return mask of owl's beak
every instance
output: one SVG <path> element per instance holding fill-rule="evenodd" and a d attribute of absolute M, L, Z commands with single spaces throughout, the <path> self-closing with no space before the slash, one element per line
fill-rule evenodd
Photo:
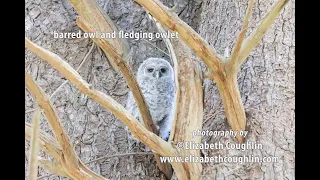
<path fill-rule="evenodd" d="M 155 73 L 156 75 L 156 79 L 159 79 L 162 75 L 160 71 L 156 71 Z"/>

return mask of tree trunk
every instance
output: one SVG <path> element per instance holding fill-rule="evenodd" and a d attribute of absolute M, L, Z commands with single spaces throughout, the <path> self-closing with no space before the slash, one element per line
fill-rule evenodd
<path fill-rule="evenodd" d="M 294 0 L 289 2 L 257 47 L 250 55 L 238 74 L 237 81 L 246 114 L 248 135 L 245 139 L 244 143 L 253 141 L 262 145 L 263 149 L 258 149 L 242 151 L 225 149 L 219 150 L 206 150 L 200 151 L 206 156 L 240 156 L 247 155 L 263 157 L 278 156 L 278 162 L 248 163 L 241 165 L 237 163 L 202 163 L 202 179 L 294 179 L 294 150 L 295 142 L 294 138 L 295 128 L 294 124 L 295 94 L 294 77 L 295 69 L 294 12 Z M 124 125 L 109 112 L 105 110 L 95 102 L 82 95 L 74 86 L 68 83 L 53 97 L 52 101 L 56 107 L 61 120 L 81 161 L 85 163 L 91 160 L 104 156 L 130 153 L 128 145 L 128 136 Z M 57 39 L 53 37 L 53 32 L 78 32 L 79 28 L 75 22 L 76 14 L 70 4 L 64 0 L 60 1 L 53 1 L 27 0 L 25 8 L 25 22 L 26 36 L 35 43 L 57 54 L 63 58 L 76 69 L 80 64 L 88 52 L 92 44 L 91 39 Z M 175 0 L 164 0 L 164 4 L 171 8 L 175 3 L 179 3 L 173 10 L 211 45 L 215 47 L 218 54 L 225 54 L 226 48 L 230 55 L 236 36 L 240 31 L 248 1 L 242 0 L 233 1 L 223 0 Z M 104 159 L 88 164 L 89 168 L 107 178 L 114 179 L 160 179 L 160 174 L 156 167 L 156 163 L 152 155 L 132 155 Z M 80 75 L 96 88 L 109 95 L 124 106 L 128 89 L 121 74 L 114 71 L 103 53 L 95 47 L 79 71 Z M 98 0 L 101 6 L 119 28 L 126 31 L 158 32 L 154 22 L 149 19 L 146 11 L 131 0 Z M 208 79 L 204 80 L 204 113 L 203 130 L 220 131 L 230 130 L 225 114 L 220 94 L 214 81 Z M 66 80 L 50 66 L 35 55 L 26 50 L 26 60 L 25 69 L 49 96 Z M 133 51 L 132 58 L 128 63 L 135 73 L 140 63 L 149 57 L 162 57 L 166 59 L 170 59 L 166 54 L 153 46 L 155 46 L 167 52 L 165 43 L 160 39 L 154 39 L 149 43 L 144 40 L 129 39 L 129 44 Z M 255 0 L 254 7 L 248 33 L 258 24 L 274 1 L 270 0 Z M 224 143 L 228 141 L 236 143 L 236 138 L 226 137 L 203 136 L 202 142 L 212 143 L 219 142 Z M 35 102 L 26 90 L 26 110 L 36 107 Z M 42 130 L 52 135 L 49 125 L 42 118 L 40 126 Z M 26 167 L 28 167 L 29 144 L 26 140 Z M 30 122 L 34 113 L 26 113 L 26 121 Z M 51 174 L 46 170 L 40 168 L 40 176 Z M 203 72 L 207 71 L 205 64 L 201 63 Z M 57 175 L 52 175 L 49 179 L 58 179 Z M 43 157 L 48 159 L 48 155 L 41 153 Z M 29 174 L 26 168 L 26 180 Z"/>

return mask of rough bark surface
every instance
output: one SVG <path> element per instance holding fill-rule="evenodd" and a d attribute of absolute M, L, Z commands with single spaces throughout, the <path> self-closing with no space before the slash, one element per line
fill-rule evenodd
<path fill-rule="evenodd" d="M 243 155 L 278 156 L 280 160 L 276 163 L 250 163 L 242 165 L 235 163 L 203 163 L 203 179 L 294 179 L 294 135 L 295 129 L 294 122 L 295 94 L 294 79 L 295 67 L 294 40 L 295 12 L 294 1 L 289 1 L 286 7 L 266 34 L 258 46 L 249 56 L 247 62 L 243 65 L 238 77 L 240 90 L 247 116 L 247 127 L 249 134 L 245 141 L 255 141 L 263 145 L 263 150 L 249 150 L 244 152 L 235 150 L 205 150 L 201 153 L 211 156 L 216 155 L 239 156 Z M 123 124 L 110 113 L 96 103 L 84 96 L 72 85 L 68 83 L 58 92 L 52 100 L 75 149 L 81 160 L 85 162 L 104 156 L 118 154 L 124 154 L 129 152 L 127 133 Z M 92 43 L 91 39 L 57 39 L 53 38 L 52 32 L 78 32 L 79 29 L 75 23 L 76 14 L 68 2 L 64 0 L 60 1 L 41 0 L 27 0 L 25 4 L 25 34 L 30 40 L 62 57 L 76 69 L 90 49 Z M 230 52 L 241 27 L 248 1 L 244 0 L 231 1 L 223 0 L 175 0 L 168 0 L 164 2 L 168 7 L 178 4 L 173 10 L 215 48 L 219 54 L 223 54 L 228 46 Z M 128 90 L 126 83 L 120 74 L 116 73 L 107 62 L 104 54 L 95 47 L 83 66 L 79 71 L 81 76 L 98 89 L 109 95 L 119 102 L 124 106 Z M 153 155 L 136 155 L 138 156 L 114 157 L 88 164 L 91 169 L 107 178 L 114 179 L 159 179 L 159 173 L 156 169 Z M 100 0 L 99 3 L 117 26 L 123 30 L 128 31 L 157 32 L 156 27 L 145 11 L 130 0 Z M 223 106 L 214 82 L 208 79 L 204 80 L 205 112 L 203 130 L 229 130 L 223 111 Z M 26 51 L 25 68 L 49 96 L 66 80 L 49 65 L 30 52 Z M 154 47 L 155 46 L 167 52 L 164 42 L 160 39 L 156 39 L 149 43 L 143 40 L 132 40 L 128 41 L 133 51 L 132 58 L 129 63 L 135 73 L 141 61 L 149 57 L 161 57 L 169 59 L 167 55 Z M 252 19 L 248 32 L 250 33 L 272 4 L 274 0 L 255 0 Z M 204 136 L 202 142 L 218 142 L 234 141 L 236 139 L 208 137 Z M 33 99 L 26 90 L 25 106 L 27 110 L 36 107 Z M 42 118 L 40 128 L 52 135 L 48 123 Z M 29 144 L 26 140 L 26 167 L 28 167 Z M 29 112 L 24 120 L 30 122 L 34 114 Z M 51 173 L 40 168 L 39 176 Z M 60 179 L 55 174 L 46 179 Z M 43 151 L 40 156 L 49 158 Z M 207 70 L 203 65 L 204 73 Z M 28 173 L 26 168 L 26 180 Z"/>

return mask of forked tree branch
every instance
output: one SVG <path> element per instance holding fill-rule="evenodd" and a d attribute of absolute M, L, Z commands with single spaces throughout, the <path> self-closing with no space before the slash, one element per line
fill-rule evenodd
<path fill-rule="evenodd" d="M 65 177 L 72 179 L 64 170 L 63 166 L 61 166 L 61 164 L 56 162 L 52 162 L 48 160 L 42 159 L 39 160 L 39 165 L 43 168 L 47 169 L 51 172 L 60 176 Z"/>
<path fill-rule="evenodd" d="M 236 60 L 235 64 L 232 62 L 227 60 L 216 54 L 213 48 L 204 41 L 199 34 L 195 32 L 192 28 L 182 21 L 177 15 L 172 12 L 158 0 L 133 0 L 143 7 L 155 18 L 163 25 L 171 30 L 179 33 L 179 37 L 207 66 L 211 70 L 211 74 L 206 76 L 216 81 L 224 106 L 228 123 L 234 131 L 245 130 L 246 118 L 238 86 L 237 77 L 237 72 L 240 68 L 240 66 L 249 54 L 252 49 L 257 45 L 266 30 L 274 21 L 277 15 L 284 6 L 287 0 L 279 0 L 274 6 L 257 30 L 242 42 L 242 38 L 244 38 L 246 28 L 251 12 L 253 1 L 250 1 L 245 19 L 245 23 L 239 37 L 238 43 L 236 43 L 236 48 L 233 55 Z M 238 134 L 237 139 L 241 144 L 243 141 L 243 137 Z M 237 52 L 239 56 L 235 56 Z M 238 50 L 241 43 L 241 48 Z M 230 69 L 235 69 L 231 71 Z"/>
<path fill-rule="evenodd" d="M 229 73 L 237 73 L 238 69 L 239 69 L 237 63 L 238 65 L 238 54 L 239 52 L 244 39 L 245 39 L 246 34 L 249 23 L 251 17 L 254 1 L 255 0 L 249 0 L 248 6 L 247 9 L 242 28 L 238 36 L 232 52 L 231 57 L 229 61 Z"/>
<path fill-rule="evenodd" d="M 188 25 L 183 21 L 174 13 L 172 12 L 158 0 L 133 0 L 146 9 L 147 11 L 163 25 L 167 27 L 167 28 L 171 30 L 179 33 L 179 38 L 199 57 L 203 60 L 205 64 L 209 67 L 213 74 L 223 75 L 222 68 L 223 70 L 223 64 L 221 63 L 222 57 L 218 55 L 215 51 L 213 47 L 212 47 L 197 33 Z"/>
<path fill-rule="evenodd" d="M 62 155 L 62 150 L 60 146 L 55 139 L 54 139 L 46 133 L 44 131 L 40 130 L 39 133 L 39 145 L 42 150 L 48 153 L 55 159 L 58 161 L 59 160 L 61 155 Z M 26 122 L 25 123 L 25 139 L 29 140 L 30 142 L 32 131 L 31 124 Z"/>
<path fill-rule="evenodd" d="M 128 86 L 132 93 L 141 115 L 143 121 L 146 128 L 150 131 L 158 135 L 158 132 L 153 122 L 147 105 L 143 95 L 140 88 L 137 83 L 133 73 L 129 67 L 128 67 L 126 62 L 116 49 L 107 39 L 101 38 L 92 38 L 95 43 L 97 43 L 100 48 L 111 58 L 109 61 L 112 61 L 112 64 L 117 67 L 118 70 L 120 70 L 128 85 Z M 172 175 L 172 171 L 170 165 L 167 163 L 161 163 L 159 155 L 155 154 L 154 153 L 157 165 L 161 171 L 165 174 L 168 179 L 170 179 Z M 89 23 L 83 18 L 79 16 L 76 21 L 79 27 L 85 32 L 90 33 L 99 32 Z M 102 14 L 101 11 L 95 11 L 95 6 L 86 7 L 86 10 L 93 12 L 85 18 L 87 19 L 95 16 L 99 16 Z M 85 14 L 85 9 L 81 8 L 77 8 L 79 14 Z M 92 0 L 85 0 L 78 4 L 86 3 L 90 3 Z M 110 27 L 103 27 L 106 29 L 110 29 Z M 112 23 L 110 20 L 108 24 Z M 104 17 L 108 17 L 106 14 Z M 105 23 L 100 25 L 106 25 Z M 103 31 L 99 33 L 104 33 Z M 96 13 L 98 14 L 91 14 Z M 114 27 L 116 26 L 111 26 Z"/>
<path fill-rule="evenodd" d="M 135 78 L 133 73 L 127 64 L 113 46 L 106 39 L 100 38 L 93 38 L 92 40 L 106 53 L 111 57 L 110 61 L 113 61 L 113 64 L 118 67 L 116 69 L 120 70 L 128 85 L 128 86 L 132 93 L 139 110 L 145 126 L 148 130 L 156 134 L 158 134 L 157 130 L 153 122 L 147 105 L 143 95 L 139 86 Z M 96 30 L 87 22 L 81 17 L 77 17 L 77 21 L 76 19 L 77 24 L 80 28 L 86 32 L 96 32 Z"/>
<path fill-rule="evenodd" d="M 57 55 L 41 47 L 36 45 L 26 38 L 25 39 L 26 47 L 31 51 L 50 64 L 57 70 L 67 79 L 78 88 L 81 92 L 85 94 L 90 98 L 97 102 L 105 108 L 111 112 L 127 126 L 136 138 L 156 152 L 163 156 L 173 156 L 176 154 L 176 150 L 172 147 L 170 143 L 166 142 L 159 137 L 153 133 L 149 131 L 137 120 L 121 105 L 109 96 L 97 90 L 92 89 L 90 85 L 85 81 L 81 77 L 70 65 L 63 60 Z"/>
<path fill-rule="evenodd" d="M 250 53 L 258 44 L 267 30 L 273 23 L 278 15 L 284 7 L 288 1 L 289 0 L 279 0 L 273 4 L 271 9 L 267 12 L 265 17 L 261 23 L 256 29 L 256 30 L 249 35 L 243 42 L 239 53 L 235 67 L 239 72 L 240 67 L 244 62 L 249 55 Z"/>
<path fill-rule="evenodd" d="M 59 161 L 64 168 L 65 172 L 71 177 L 75 179 L 97 179 L 104 180 L 105 178 L 96 174 L 89 170 L 81 170 L 79 167 L 79 161 L 72 146 L 66 133 L 62 125 L 54 107 L 48 97 L 44 94 L 42 89 L 36 84 L 29 74 L 25 73 L 25 80 L 26 86 L 31 95 L 34 97 L 40 108 L 42 108 L 44 112 L 54 134 L 62 149 L 62 153 L 60 157 L 59 156 Z"/>
<path fill-rule="evenodd" d="M 61 157 L 63 154 L 63 152 L 60 146 L 55 139 L 54 139 L 49 135 L 47 133 L 40 130 L 39 135 L 39 144 L 41 149 L 49 154 L 55 159 L 55 163 L 60 166 L 61 166 L 60 159 L 61 161 Z M 80 169 L 93 176 L 97 179 L 101 179 L 101 178 L 89 169 L 79 160 L 79 165 Z M 30 123 L 25 122 L 25 138 L 30 141 L 31 137 L 32 130 L 31 125 Z M 38 164 L 44 168 L 49 167 L 42 163 Z M 55 171 L 49 168 L 49 170 L 54 173 L 55 173 Z M 43 176 L 39 178 L 43 178 L 45 176 Z M 64 176 L 63 174 L 59 174 L 63 176 Z M 67 176 L 65 176 L 65 177 L 69 177 Z"/>
<path fill-rule="evenodd" d="M 39 106 L 43 109 L 48 121 L 57 140 L 61 146 L 64 153 L 64 157 L 65 157 L 69 167 L 72 168 L 77 169 L 78 167 L 78 161 L 76 157 L 75 153 L 69 140 L 68 136 L 65 131 L 57 114 L 54 107 L 50 101 L 46 96 L 39 86 L 36 84 L 28 73 L 25 73 L 25 80 L 26 86 L 31 95 L 34 97 Z"/>
<path fill-rule="evenodd" d="M 125 39 L 121 39 L 117 38 L 92 38 L 93 41 L 104 51 L 110 62 L 116 70 L 120 71 L 127 82 L 128 86 L 132 93 L 141 115 L 143 121 L 146 128 L 153 133 L 158 134 L 157 130 L 153 122 L 147 105 L 143 95 L 137 83 L 133 73 L 129 67 L 124 59 L 125 56 L 128 55 L 128 49 L 129 47 Z M 69 0 L 73 6 L 80 16 L 76 21 L 79 27 L 84 31 L 88 33 L 109 33 L 118 32 L 117 28 L 110 19 L 101 9 L 97 3 L 93 0 Z"/>
<path fill-rule="evenodd" d="M 121 39 L 116 37 L 117 38 L 92 38 L 95 43 L 104 51 L 110 62 L 116 70 L 120 70 L 125 79 L 127 83 L 129 88 L 133 94 L 134 98 L 139 110 L 145 125 L 148 130 L 156 134 L 158 134 L 157 130 L 153 122 L 147 105 L 145 101 L 142 93 L 137 83 L 133 73 L 123 58 L 128 55 L 129 45 L 125 39 Z M 111 20 L 101 9 L 97 3 L 93 0 L 69 0 L 77 12 L 81 16 L 77 18 L 77 23 L 80 28 L 84 31 L 88 33 L 96 33 L 94 32 L 103 33 L 108 33 L 118 32 L 118 30 Z"/>
<path fill-rule="evenodd" d="M 186 141 L 190 141 L 200 143 L 202 139 L 199 137 L 192 137 L 191 135 L 194 130 L 202 130 L 203 108 L 202 74 L 201 71 L 192 57 L 188 48 L 178 39 L 163 38 L 164 41 L 171 55 L 174 67 L 176 91 L 174 113 L 174 119 L 170 133 L 169 141 L 173 141 L 176 143 Z M 201 163 L 194 163 L 178 164 L 172 164 L 178 179 L 199 179 L 201 174 L 202 168 Z M 193 155 L 200 156 L 200 150 L 180 150 L 180 156 L 184 157 L 186 156 Z M 165 28 L 153 18 L 160 33 L 165 33 Z"/>
<path fill-rule="evenodd" d="M 180 38 L 208 67 L 212 73 L 209 77 L 216 81 L 223 103 L 227 118 L 229 124 L 233 130 L 245 130 L 245 123 L 246 119 L 236 77 L 241 65 L 248 56 L 251 50 L 256 47 L 267 29 L 269 28 L 287 1 L 288 0 L 280 0 L 273 5 L 272 9 L 268 12 L 266 17 L 254 32 L 244 40 L 252 10 L 253 0 L 250 0 L 242 29 L 233 50 L 231 60 L 227 61 L 220 56 L 215 52 L 214 48 L 209 45 L 189 26 L 185 23 L 175 14 L 170 11 L 158 0 L 133 0 L 145 8 L 154 17 L 163 25 L 174 31 L 178 32 Z M 110 111 L 125 124 L 140 141 L 151 148 L 155 152 L 163 156 L 184 156 L 191 154 L 200 155 L 198 151 L 193 150 L 189 151 L 183 150 L 178 150 L 169 143 L 164 141 L 156 135 L 148 130 L 153 128 L 146 128 L 140 123 L 118 103 L 102 92 L 92 89 L 90 85 L 85 81 L 81 77 L 70 65 L 62 60 L 59 56 L 32 43 L 26 38 L 25 40 L 27 48 L 45 60 L 76 86 L 80 91 Z M 191 137 L 191 130 L 201 129 L 202 125 L 203 108 L 201 74 L 193 64 L 187 52 L 180 49 L 174 49 L 179 60 L 177 68 L 179 71 L 178 76 L 179 86 L 186 91 L 180 91 L 176 108 L 176 121 L 173 138 L 174 141 L 193 141 L 200 142 L 200 137 Z M 92 0 L 69 0 L 80 15 L 82 17 L 77 19 L 78 24 L 85 32 L 112 32 L 117 30 L 109 18 L 102 13 L 97 4 Z M 127 66 L 123 58 L 126 53 L 126 45 L 118 39 L 114 40 L 110 39 L 93 39 L 104 51 L 109 59 L 113 67 L 117 70 L 121 69 L 131 91 L 137 86 L 133 74 Z M 62 146 L 62 151 L 55 152 L 54 146 L 50 149 L 56 157 L 61 152 L 59 163 L 66 168 L 66 172 L 70 177 L 81 178 L 85 178 L 86 174 L 90 174 L 93 172 L 86 168 L 79 160 L 77 164 L 67 161 L 64 153 L 65 149 L 70 150 L 71 145 L 61 143 L 57 137 L 58 141 Z M 172 164 L 179 179 L 198 179 L 201 173 L 202 165 L 197 163 L 177 163 L 173 162 Z M 33 91 L 33 95 L 41 108 L 44 108 L 47 118 L 55 115 L 55 112 L 47 97 L 41 97 L 41 88 L 26 74 L 27 89 Z M 69 171 L 75 167 L 85 170 L 81 173 Z M 183 45 L 177 40 L 172 47 L 183 47 Z M 243 143 L 243 137 L 237 136 L 239 142 Z M 136 102 L 139 103 L 139 96 L 135 97 Z M 59 124 L 54 124 L 55 128 L 59 128 Z M 46 107 L 42 107 L 40 103 L 45 104 Z M 49 148 L 46 146 L 42 145 L 42 148 Z M 75 155 L 75 160 L 78 160 Z M 130 82 L 134 84 L 129 85 Z"/>
<path fill-rule="evenodd" d="M 115 40 L 103 38 L 92 38 L 105 53 L 108 58 L 109 58 L 109 62 L 113 65 L 115 69 L 120 70 L 128 85 L 128 86 L 132 93 L 140 113 L 146 129 L 158 135 L 159 133 L 155 126 L 153 122 L 146 102 L 140 88 L 137 83 L 133 73 L 129 67 L 124 59 L 124 55 L 130 56 L 127 54 L 129 53 L 123 54 L 121 50 L 127 51 L 128 47 L 127 43 L 124 39 L 120 39 L 117 37 L 113 39 Z M 93 0 L 69 0 L 73 6 L 80 16 L 76 21 L 79 27 L 84 31 L 88 33 L 94 33 L 96 32 L 101 33 L 114 32 L 118 32 L 117 28 L 106 14 L 102 12 L 100 8 L 97 3 Z M 170 165 L 167 163 L 161 163 L 159 155 L 154 154 L 157 165 L 162 172 L 166 175 L 167 179 L 171 179 L 172 173 Z M 121 46 L 115 46 L 117 45 L 123 45 Z"/>
<path fill-rule="evenodd" d="M 105 33 L 109 32 L 118 31 L 117 27 L 114 25 L 110 18 L 103 13 L 103 11 L 98 4 L 97 4 L 95 0 L 69 0 L 69 1 L 77 12 L 86 22 L 90 22 L 90 24 L 94 27 L 92 28 L 98 31 L 98 32 Z M 122 57 L 124 57 L 128 54 L 129 50 L 129 46 L 125 39 L 113 38 L 104 38 L 105 41 L 112 45 L 113 49 Z M 109 53 L 105 53 L 108 58 L 113 68 L 118 71 L 118 66 L 114 62 L 118 62 L 112 58 L 114 57 L 109 56 Z"/>

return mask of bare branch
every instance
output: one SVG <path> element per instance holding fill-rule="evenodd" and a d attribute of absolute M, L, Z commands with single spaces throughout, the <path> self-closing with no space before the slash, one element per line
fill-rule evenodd
<path fill-rule="evenodd" d="M 83 93 L 87 95 L 92 99 L 100 104 L 111 112 L 125 124 L 131 131 L 140 141 L 148 146 L 153 150 L 158 153 L 164 156 L 171 156 L 176 154 L 175 149 L 169 144 L 153 133 L 149 131 L 138 121 L 122 106 L 113 99 L 107 95 L 97 90 L 91 89 L 90 85 L 85 81 L 81 77 L 69 64 L 64 61 L 57 55 L 41 47 L 36 45 L 26 38 L 25 39 L 26 47 L 31 51 L 46 61 L 50 64 L 72 83 Z"/>
<path fill-rule="evenodd" d="M 187 46 L 199 57 L 201 58 L 214 74 L 222 74 L 222 69 L 223 64 L 221 63 L 222 57 L 216 54 L 214 48 L 207 44 L 205 40 L 188 25 L 183 21 L 174 13 L 172 12 L 158 0 L 133 0 L 146 9 L 147 11 L 163 25 L 167 27 L 167 28 L 171 30 L 179 33 L 179 38 L 184 41 Z"/>
<path fill-rule="evenodd" d="M 173 140 L 175 132 L 175 127 L 177 116 L 178 106 L 177 99 L 181 98 L 180 97 L 180 89 L 178 81 L 178 77 L 179 67 L 178 61 L 173 47 L 172 44 L 169 39 L 165 38 L 163 38 L 164 41 L 171 56 L 170 56 L 173 63 L 173 67 L 175 75 L 174 74 L 175 80 L 175 92 L 176 90 L 175 96 L 174 115 L 174 117 L 170 133 L 169 142 Z M 165 31 L 161 24 L 156 21 L 157 20 L 153 18 L 154 22 L 155 22 L 158 29 L 161 33 L 164 33 Z"/>
<path fill-rule="evenodd" d="M 56 162 L 52 162 L 48 160 L 40 159 L 39 161 L 39 165 L 44 168 L 48 170 L 53 173 L 63 177 L 66 177 L 72 179 L 64 170 L 65 169 L 61 166 L 62 165 Z M 40 177 L 37 179 L 41 179 L 45 177 Z M 45 176 L 48 177 L 48 175 Z"/>
<path fill-rule="evenodd" d="M 169 57 L 171 57 L 170 54 L 166 53 L 165 51 L 153 44 L 147 40 L 145 39 L 141 39 L 142 41 L 147 42 L 147 43 L 155 48 L 160 51 L 164 54 L 168 56 Z"/>
<path fill-rule="evenodd" d="M 67 174 L 71 177 L 75 179 L 102 179 L 100 180 L 106 179 L 101 176 L 97 175 L 94 173 L 86 173 L 88 172 L 93 172 L 89 170 L 79 170 L 79 162 L 74 150 L 64 129 L 62 125 L 54 107 L 48 97 L 44 94 L 42 89 L 35 83 L 29 74 L 25 73 L 25 78 L 26 86 L 31 95 L 34 97 L 40 107 L 43 109 L 45 114 L 54 134 L 62 148 L 62 154 L 60 157 L 59 161 L 64 168 Z M 63 62 L 59 65 L 64 64 Z"/>
<path fill-rule="evenodd" d="M 232 53 L 231 58 L 228 63 L 230 69 L 229 70 L 234 73 L 238 73 L 237 72 L 239 69 L 240 68 L 236 69 L 234 68 L 241 66 L 237 63 L 239 63 L 238 58 L 238 54 L 244 39 L 246 35 L 247 30 L 249 23 L 249 21 L 251 17 L 254 1 L 255 0 L 250 0 L 248 4 L 248 5 L 242 28 L 238 36 L 237 41 L 234 46 Z"/>
<path fill-rule="evenodd" d="M 95 43 L 92 43 L 92 45 L 90 49 L 83 59 L 80 64 L 76 70 L 78 72 L 83 65 L 86 61 L 89 55 L 89 53 L 90 55 L 94 47 Z M 51 100 L 55 95 L 64 85 L 68 83 L 68 80 L 66 80 L 50 95 L 49 99 Z M 36 110 L 36 108 L 35 108 L 33 109 L 32 109 L 25 111 L 26 114 L 32 112 Z"/>
<path fill-rule="evenodd" d="M 137 83 L 133 73 L 126 63 L 118 53 L 114 47 L 104 39 L 98 38 L 93 38 L 93 41 L 96 42 L 99 47 L 112 58 L 112 61 L 114 61 L 114 65 L 120 70 L 128 85 L 128 86 L 132 93 L 139 110 L 145 126 L 148 130 L 156 134 L 158 134 L 157 130 L 153 122 L 147 105 L 143 95 L 140 88 Z M 90 24 L 86 22 L 83 18 L 79 17 L 78 16 L 77 21 L 78 26 L 86 32 L 97 32 L 90 25 Z"/>
<path fill-rule="evenodd" d="M 91 53 L 94 47 L 95 43 L 93 42 L 91 47 L 87 54 L 86 54 L 84 58 L 76 70 L 78 72 L 83 65 L 86 61 L 88 57 Z M 66 84 L 67 84 L 68 80 L 64 81 L 50 96 L 50 99 L 52 99 L 59 90 Z"/>
<path fill-rule="evenodd" d="M 158 132 L 153 122 L 147 105 L 141 90 L 137 83 L 132 71 L 131 70 L 127 65 L 127 63 L 123 60 L 109 43 L 103 39 L 101 39 L 93 38 L 93 39 L 104 51 L 106 53 L 113 57 L 114 63 L 122 73 L 122 74 L 126 81 L 128 85 L 128 86 L 132 93 L 141 115 L 143 121 L 146 128 L 150 131 L 158 135 Z M 168 179 L 170 179 L 172 175 L 171 166 L 167 163 L 161 163 L 160 160 L 160 156 L 156 154 L 154 154 L 157 164 L 157 165 L 161 171 L 165 174 Z M 86 32 L 95 32 L 85 20 L 78 16 L 77 21 L 78 26 Z"/>
<path fill-rule="evenodd" d="M 44 132 L 40 130 L 39 137 L 40 148 L 51 155 L 55 160 L 55 162 L 59 163 L 60 166 L 60 161 L 63 154 L 63 153 L 59 145 L 58 144 L 51 136 Z M 96 178 L 94 179 L 104 179 L 89 169 L 79 160 L 79 166 L 81 170 L 94 177 Z M 30 141 L 31 131 L 31 124 L 26 122 L 25 123 L 25 135 L 26 139 Z M 38 179 L 41 179 L 49 176 L 53 174 L 49 174 L 49 175 L 39 177 Z"/>
<path fill-rule="evenodd" d="M 37 179 L 38 169 L 38 157 L 39 145 L 38 141 L 39 131 L 40 115 L 40 109 L 38 108 L 34 114 L 33 122 L 32 127 L 32 134 L 30 142 L 30 146 L 29 169 L 29 176 L 28 176 L 30 180 L 35 180 Z"/>
<path fill-rule="evenodd" d="M 172 46 L 177 57 L 178 65 L 178 81 L 179 87 L 178 91 L 179 95 L 176 101 L 176 118 L 174 134 L 174 142 L 188 141 L 192 141 L 198 143 L 202 142 L 200 136 L 195 137 L 191 136 L 193 131 L 202 129 L 203 113 L 203 100 L 202 77 L 202 73 L 200 69 L 195 60 L 192 59 L 191 53 L 187 47 L 178 39 L 171 39 Z M 184 173 L 179 165 L 173 163 L 173 167 L 177 173 L 181 177 L 178 179 L 199 179 L 202 171 L 202 167 L 201 163 L 188 163 L 182 168 L 189 173 L 184 175 L 188 177 L 184 177 L 183 172 Z M 186 156 L 191 154 L 196 156 L 200 156 L 200 150 L 184 150 L 183 154 Z"/>
<path fill-rule="evenodd" d="M 38 104 L 44 111 L 45 114 L 54 134 L 58 141 L 61 146 L 64 153 L 64 157 L 66 158 L 66 161 L 71 168 L 78 169 L 78 161 L 75 153 L 69 140 L 68 136 L 64 130 L 64 129 L 54 107 L 50 101 L 46 96 L 40 87 L 36 84 L 28 73 L 25 73 L 25 78 L 26 86 L 31 95 L 34 97 Z"/>
<path fill-rule="evenodd" d="M 85 163 L 86 164 L 88 164 L 98 161 L 105 159 L 117 157 L 131 156 L 134 155 L 153 155 L 153 153 L 151 152 L 134 152 L 134 153 L 118 154 L 105 156 L 94 159 Z"/>
<path fill-rule="evenodd" d="M 94 29 L 98 32 L 104 33 L 108 33 L 117 32 L 118 30 L 109 17 L 107 16 L 96 2 L 95 0 L 69 0 L 69 1 L 77 12 L 86 22 L 90 22 L 93 28 Z M 104 38 L 103 40 L 111 44 L 115 52 L 116 52 L 121 56 L 119 57 L 124 57 L 128 54 L 129 50 L 129 48 L 128 44 L 125 39 L 113 38 Z M 118 61 L 114 61 L 113 57 L 108 53 L 105 54 L 108 58 L 113 68 L 118 71 L 118 66 L 114 63 Z"/>
<path fill-rule="evenodd" d="M 40 130 L 39 133 L 39 142 L 40 148 L 44 151 L 48 153 L 54 158 L 59 161 L 61 154 L 62 156 L 62 152 L 61 148 L 55 139 L 54 140 L 51 136 L 44 132 Z M 31 124 L 26 122 L 25 123 L 25 138 L 30 141 L 32 132 Z"/>
<path fill-rule="evenodd" d="M 242 43 L 240 51 L 238 55 L 238 61 L 237 66 L 239 67 L 234 67 L 238 69 L 239 69 L 241 65 L 249 55 L 249 54 L 258 44 L 262 38 L 266 31 L 273 23 L 278 14 L 279 14 L 284 7 L 288 0 L 278 0 L 278 1 L 274 3 L 270 11 L 267 12 L 267 14 L 264 19 L 254 32 L 251 33 Z"/>

